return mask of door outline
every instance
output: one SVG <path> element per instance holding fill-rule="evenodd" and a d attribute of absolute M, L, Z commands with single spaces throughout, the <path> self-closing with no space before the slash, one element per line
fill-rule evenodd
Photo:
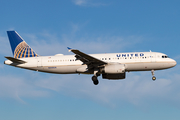
<path fill-rule="evenodd" d="M 37 67 L 42 67 L 42 58 L 40 57 L 38 58 L 37 59 Z"/>

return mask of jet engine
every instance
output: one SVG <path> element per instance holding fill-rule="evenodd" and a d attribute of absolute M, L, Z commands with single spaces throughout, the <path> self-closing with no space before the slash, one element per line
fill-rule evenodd
<path fill-rule="evenodd" d="M 106 67 L 102 68 L 102 71 L 101 69 L 102 73 L 112 74 L 125 73 L 125 64 L 121 64 L 117 63 L 118 64 L 109 64 L 104 66 Z"/>
<path fill-rule="evenodd" d="M 118 64 L 109 64 L 105 65 L 105 67 L 101 69 L 102 74 L 102 78 L 105 79 L 125 79 L 125 64 L 121 64 L 117 63 Z"/>

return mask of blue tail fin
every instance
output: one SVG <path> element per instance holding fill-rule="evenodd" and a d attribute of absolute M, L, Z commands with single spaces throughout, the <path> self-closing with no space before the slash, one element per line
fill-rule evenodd
<path fill-rule="evenodd" d="M 14 56 L 14 58 L 18 58 L 31 57 L 36 57 L 38 56 L 33 50 L 22 38 L 16 31 L 7 31 L 8 36 L 11 46 L 12 52 Z"/>

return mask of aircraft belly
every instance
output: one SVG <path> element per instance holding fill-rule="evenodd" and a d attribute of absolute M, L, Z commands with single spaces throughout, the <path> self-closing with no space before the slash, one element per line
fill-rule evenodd
<path fill-rule="evenodd" d="M 165 63 L 151 62 L 153 63 L 149 62 L 151 63 L 140 63 L 126 64 L 127 68 L 126 67 L 126 71 L 143 71 L 154 70 L 158 70 L 170 68 L 168 64 L 169 63 Z"/>
<path fill-rule="evenodd" d="M 64 74 L 70 74 L 77 73 L 76 70 L 80 67 L 82 66 L 46 66 L 38 68 L 38 71 L 51 73 Z"/>

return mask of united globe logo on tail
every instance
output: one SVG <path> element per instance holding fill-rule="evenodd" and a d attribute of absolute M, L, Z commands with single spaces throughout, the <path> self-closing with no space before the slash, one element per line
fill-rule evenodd
<path fill-rule="evenodd" d="M 14 58 L 18 58 L 29 57 L 37 57 L 38 55 L 32 50 L 34 49 L 31 49 L 29 45 L 24 41 L 20 43 L 16 48 L 14 52 Z"/>
<path fill-rule="evenodd" d="M 12 52 L 14 56 L 14 58 L 18 58 L 31 57 L 36 57 L 39 55 L 37 54 L 33 51 L 33 50 L 23 39 L 16 31 L 7 31 L 7 32 L 11 46 Z"/>

